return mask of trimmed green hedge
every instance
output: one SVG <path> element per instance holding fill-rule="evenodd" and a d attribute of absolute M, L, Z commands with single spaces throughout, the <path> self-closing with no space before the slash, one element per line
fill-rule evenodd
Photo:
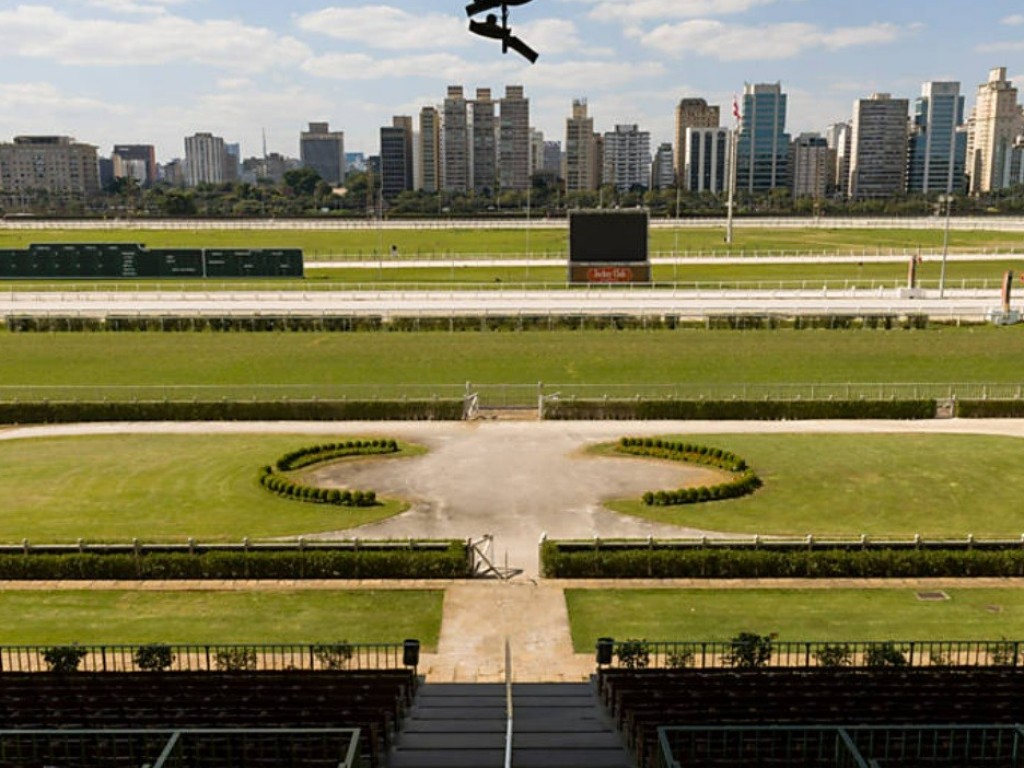
<path fill-rule="evenodd" d="M 906 400 L 884 401 L 852 400 L 760 401 L 725 400 L 720 401 L 640 400 L 616 401 L 586 400 L 562 400 L 547 402 L 544 406 L 544 418 L 548 420 L 727 420 L 746 421 L 769 420 L 854 419 L 919 420 L 936 418 L 936 400 Z"/>
<path fill-rule="evenodd" d="M 0 554 L 0 580 L 207 580 L 272 579 L 458 579 L 471 577 L 470 560 L 466 542 L 453 542 L 444 550 L 408 548 L 373 549 L 369 544 L 357 550 L 252 551 L 246 552 L 216 551 L 192 554 L 181 552 L 127 554 L 98 554 L 73 552 L 65 554 Z"/>
<path fill-rule="evenodd" d="M 871 545 L 865 548 L 803 549 L 740 548 L 717 544 L 712 546 L 676 548 L 639 542 L 634 546 L 595 547 L 561 545 L 553 540 L 541 544 L 541 569 L 544 577 L 562 579 L 607 578 L 627 579 L 646 578 L 742 579 L 763 578 L 913 578 L 938 577 L 1024 577 L 1024 548 L 1007 546 L 1003 548 L 928 547 L 920 548 Z"/>
<path fill-rule="evenodd" d="M 679 442 L 668 441 L 657 438 L 635 438 L 623 437 L 615 448 L 618 453 L 636 456 L 656 458 L 715 467 L 721 470 L 737 475 L 731 481 L 708 487 L 688 488 L 670 491 L 645 492 L 642 499 L 646 506 L 667 506 L 686 505 L 738 498 L 752 494 L 762 487 L 763 483 L 754 471 L 749 468 L 746 461 L 732 453 L 718 448 Z"/>
<path fill-rule="evenodd" d="M 352 456 L 395 454 L 399 451 L 398 442 L 392 439 L 375 440 L 351 441 L 306 447 L 287 453 L 275 462 L 275 467 L 277 471 L 285 472 L 297 470 L 313 465 Z"/>
<path fill-rule="evenodd" d="M 460 421 L 463 416 L 462 400 L 345 401 L 331 400 L 310 401 L 132 402 L 0 402 L 0 423 L 7 424 L 150 421 L 351 421 L 427 420 Z"/>
<path fill-rule="evenodd" d="M 956 403 L 956 416 L 960 418 L 1024 418 L 1024 400 L 963 400 Z"/>

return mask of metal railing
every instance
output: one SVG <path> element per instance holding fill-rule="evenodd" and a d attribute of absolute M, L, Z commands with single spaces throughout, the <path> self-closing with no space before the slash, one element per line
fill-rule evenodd
<path fill-rule="evenodd" d="M 779 641 L 764 637 L 750 636 L 727 641 L 657 641 L 635 640 L 618 641 L 603 639 L 598 641 L 598 659 L 608 658 L 608 648 L 601 646 L 610 644 L 610 664 L 600 666 L 606 669 L 642 670 L 647 669 L 689 669 L 812 668 L 835 667 L 859 668 L 900 667 L 1020 667 L 1024 661 L 1024 640 L 925 640 L 883 641 Z"/>
<path fill-rule="evenodd" d="M 476 396 L 480 407 L 536 407 L 540 397 L 546 401 L 704 400 L 779 401 L 863 400 L 872 401 L 905 400 L 1024 400 L 1024 382 L 830 382 L 698 383 L 654 384 L 632 383 L 598 385 L 545 383 L 504 383 L 474 384 L 237 385 L 0 385 L 0 403 L 170 402 L 175 403 L 212 402 L 270 402 L 460 400 Z"/>
<path fill-rule="evenodd" d="M 339 768 L 355 768 L 359 763 L 359 729 L 341 728 L 205 729 L 151 730 L 107 729 L 98 730 L 70 729 L 45 730 L 25 729 L 0 731 L 0 751 L 6 765 L 148 765 L 155 768 L 221 768 L 226 765 L 260 764 L 297 765 L 296 758 L 329 762 Z"/>
<path fill-rule="evenodd" d="M 871 768 L 888 765 L 926 765 L 935 767 L 1014 768 L 1024 765 L 1024 730 L 1019 726 L 997 725 L 869 726 L 672 726 L 658 728 L 659 753 L 656 768 L 693 768 L 713 765 L 722 768 L 745 768 L 751 765 L 795 765 L 825 768 Z"/>
<path fill-rule="evenodd" d="M 131 645 L 22 645 L 0 646 L 0 673 L 41 672 L 64 669 L 69 671 L 116 673 L 147 671 L 147 658 L 160 657 L 168 663 L 160 667 L 168 672 L 380 670 L 407 669 L 403 662 L 404 644 L 354 644 L 341 641 L 329 641 L 318 643 L 267 644 L 167 644 Z"/>

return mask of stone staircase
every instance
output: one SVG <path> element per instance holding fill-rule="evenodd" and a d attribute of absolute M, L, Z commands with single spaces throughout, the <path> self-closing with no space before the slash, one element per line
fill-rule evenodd
<path fill-rule="evenodd" d="M 413 706 L 398 733 L 387 764 L 391 768 L 500 768 L 504 767 L 506 730 L 505 689 L 504 684 L 428 684 L 421 686 Z M 513 684 L 514 735 L 512 765 L 516 768 L 631 768 L 635 765 L 590 684 L 540 684 Z"/>

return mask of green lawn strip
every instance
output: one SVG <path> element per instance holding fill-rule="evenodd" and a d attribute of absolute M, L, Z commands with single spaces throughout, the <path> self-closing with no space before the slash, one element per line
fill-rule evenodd
<path fill-rule="evenodd" d="M 404 500 L 384 498 L 378 507 L 346 508 L 287 500 L 268 493 L 258 485 L 258 470 L 289 450 L 326 439 L 303 436 L 187 436 L 121 435 L 74 438 L 49 438 L 0 442 L 0 492 L 5 500 L 0 510 L 0 541 L 17 542 L 24 537 L 35 543 L 68 542 L 81 537 L 89 541 L 182 541 L 192 536 L 200 541 L 235 541 L 343 530 L 396 515 L 408 508 Z M 415 448 L 406 452 L 361 461 L 400 461 L 402 456 L 418 455 L 423 449 Z"/>
<path fill-rule="evenodd" d="M 719 435 L 678 439 L 707 443 L 744 457 L 763 480 L 765 486 L 752 496 L 729 501 L 671 507 L 646 507 L 639 498 L 610 502 L 608 506 L 616 511 L 654 521 L 718 532 L 772 535 L 889 535 L 958 538 L 1019 537 L 1023 529 L 1019 489 L 1024 477 L 1020 457 L 1024 442 L 1013 438 L 966 435 Z"/>
<path fill-rule="evenodd" d="M 271 248 L 290 247 L 303 248 L 309 261 L 339 257 L 372 258 L 382 254 L 390 257 L 392 245 L 397 246 L 399 257 L 414 258 L 426 254 L 465 254 L 498 255 L 532 253 L 536 255 L 564 253 L 568 246 L 568 228 L 530 230 L 528 239 L 526 229 L 475 229 L 455 226 L 451 229 L 389 230 L 366 229 L 345 231 L 308 230 L 282 231 L 248 230 L 150 230 L 142 229 L 101 230 L 95 231 L 65 230 L 32 231 L 0 230 L 0 248 L 22 248 L 34 243 L 113 242 L 138 242 L 152 248 L 176 247 L 183 248 Z M 733 247 L 723 244 L 723 228 L 652 229 L 650 247 L 653 252 L 696 251 L 727 253 L 778 251 L 875 252 L 879 249 L 941 249 L 942 230 L 874 229 L 824 229 L 816 228 L 770 229 L 740 227 L 736 229 Z M 1010 232 L 952 230 L 949 243 L 953 249 L 985 248 L 1020 249 L 1021 234 Z"/>
<path fill-rule="evenodd" d="M 0 611 L 10 619 L 0 624 L 0 643 L 7 645 L 92 644 L 142 644 L 158 642 L 177 644 L 233 644 L 318 643 L 344 640 L 354 643 L 401 643 L 404 638 L 418 638 L 427 650 L 435 650 L 440 630 L 443 592 L 426 590 L 350 591 L 238 591 L 212 592 L 91 591 L 7 591 L 0 594 Z"/>
<path fill-rule="evenodd" d="M 744 631 L 764 635 L 776 634 L 780 641 L 987 640 L 1024 637 L 1024 591 L 1009 589 L 947 589 L 948 601 L 920 601 L 913 590 L 900 589 L 726 590 L 680 590 L 668 589 L 602 590 L 572 589 L 565 591 L 575 651 L 582 653 L 593 652 L 598 637 L 660 641 L 726 641 Z"/>
<path fill-rule="evenodd" d="M 1024 327 L 986 327 L 936 328 L 925 331 L 720 331 L 686 330 L 641 332 L 589 331 L 461 333 L 121 333 L 0 333 L 0 386 L 22 385 L 141 386 L 206 385 L 243 387 L 251 394 L 261 386 L 298 385 L 307 388 L 307 394 L 340 395 L 339 386 L 353 386 L 372 392 L 375 385 L 462 386 L 468 381 L 481 384 L 625 385 L 865 382 L 1021 382 Z M 266 396 L 276 399 L 286 394 L 267 389 Z M 594 389 L 594 397 L 616 393 Z"/>

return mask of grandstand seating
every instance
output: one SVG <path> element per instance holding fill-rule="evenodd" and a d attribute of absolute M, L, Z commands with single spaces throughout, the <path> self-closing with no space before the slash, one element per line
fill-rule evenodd
<path fill-rule="evenodd" d="M 411 703 L 417 681 L 412 670 L 346 671 L 95 673 L 0 673 L 0 729 L 79 729 L 296 728 L 345 727 L 361 729 L 361 754 L 369 756 L 372 765 L 380 765 L 399 718 Z"/>
<path fill-rule="evenodd" d="M 839 725 L 1012 724 L 1024 721 L 1024 671 L 1013 668 L 846 668 L 711 670 L 647 670 L 602 669 L 598 675 L 601 696 L 642 765 L 647 765 L 654 755 L 659 726 L 728 725 Z"/>

